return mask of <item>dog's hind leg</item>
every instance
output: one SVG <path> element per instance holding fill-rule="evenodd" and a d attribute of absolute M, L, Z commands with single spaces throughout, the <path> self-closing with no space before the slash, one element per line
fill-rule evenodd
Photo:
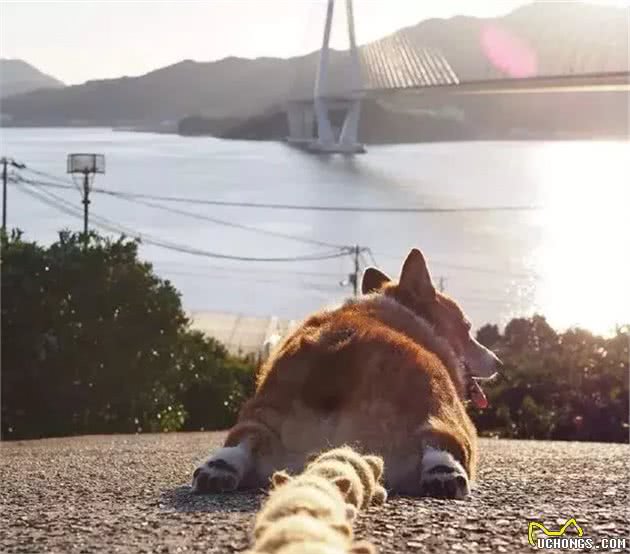
<path fill-rule="evenodd" d="M 447 451 L 428 446 L 424 449 L 421 466 L 420 495 L 440 498 L 465 498 L 470 492 L 469 479 L 462 465 Z"/>
<path fill-rule="evenodd" d="M 270 440 L 274 440 L 272 434 L 265 426 L 255 422 L 240 422 L 230 431 L 223 447 L 215 451 L 205 462 L 195 469 L 192 480 L 192 488 L 194 493 L 216 493 L 231 492 L 241 488 L 255 487 L 267 484 L 271 471 L 261 471 L 260 457 L 263 452 L 268 449 Z"/>

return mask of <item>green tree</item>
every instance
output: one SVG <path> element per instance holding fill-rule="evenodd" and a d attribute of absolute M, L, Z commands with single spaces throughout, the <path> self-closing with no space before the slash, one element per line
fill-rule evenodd
<path fill-rule="evenodd" d="M 628 362 L 629 329 L 620 327 L 612 338 L 600 337 L 581 329 L 570 329 L 562 333 L 556 333 L 541 315 L 530 318 L 517 318 L 509 322 L 502 335 L 490 326 L 481 327 L 477 336 L 478 340 L 498 353 L 505 365 L 500 378 L 486 387 L 490 404 L 488 409 L 481 411 L 473 409 L 473 417 L 482 434 L 522 438 L 606 441 L 626 442 L 628 438 L 629 367 Z"/>
<path fill-rule="evenodd" d="M 123 237 L 113 241 L 91 233 L 88 248 L 83 248 L 82 235 L 61 231 L 58 241 L 47 247 L 23 240 L 20 233 L 14 232 L 10 237 L 2 236 L 2 438 L 22 438 L 87 433 L 132 432 L 191 428 L 190 417 L 194 413 L 194 423 L 207 428 L 231 424 L 241 399 L 251 390 L 252 365 L 232 359 L 219 343 L 189 329 L 189 322 L 182 309 L 180 295 L 170 282 L 156 277 L 150 264 L 138 260 L 138 243 Z M 210 405 L 203 420 L 196 405 L 190 407 L 185 404 L 200 382 L 205 383 Z"/>

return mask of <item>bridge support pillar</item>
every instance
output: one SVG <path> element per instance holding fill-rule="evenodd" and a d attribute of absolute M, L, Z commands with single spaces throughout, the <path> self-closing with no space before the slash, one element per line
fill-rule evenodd
<path fill-rule="evenodd" d="M 361 104 L 358 98 L 351 103 L 346 115 L 339 139 L 339 143 L 347 147 L 355 147 L 359 149 L 364 149 L 363 145 L 360 144 L 358 140 L 358 136 L 360 112 Z"/>
<path fill-rule="evenodd" d="M 364 145 L 358 142 L 358 135 L 361 99 L 357 92 L 361 89 L 361 74 L 355 36 L 352 0 L 345 0 L 347 13 L 350 64 L 348 92 L 331 97 L 328 88 L 329 64 L 329 46 L 334 6 L 334 0 L 328 0 L 323 40 L 315 84 L 313 104 L 317 127 L 317 136 L 315 140 L 309 141 L 298 125 L 298 116 L 292 110 L 291 105 L 287 112 L 289 120 L 289 142 L 306 146 L 312 152 L 353 154 L 365 151 Z M 331 109 L 346 109 L 343 123 L 340 130 L 335 131 L 331 123 L 330 114 Z"/>

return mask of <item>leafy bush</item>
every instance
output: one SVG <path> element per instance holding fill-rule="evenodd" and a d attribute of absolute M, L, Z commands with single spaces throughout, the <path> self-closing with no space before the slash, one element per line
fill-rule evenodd
<path fill-rule="evenodd" d="M 253 367 L 251 363 L 231 358 L 223 346 L 215 341 L 189 329 L 189 322 L 182 309 L 180 295 L 170 282 L 156 277 L 150 264 L 138 261 L 137 242 L 123 238 L 113 241 L 91 233 L 88 248 L 83 248 L 82 235 L 61 231 L 58 241 L 46 248 L 23 240 L 19 231 L 2 238 L 2 438 L 26 438 L 84 433 L 106 433 L 226 427 L 232 423 L 243 399 L 253 389 Z"/>
<path fill-rule="evenodd" d="M 629 384 L 629 329 L 619 328 L 614 336 L 607 338 L 596 336 L 584 330 L 572 329 L 562 333 L 555 332 L 540 315 L 528 319 L 522 318 L 513 319 L 501 335 L 495 326 L 485 326 L 478 331 L 478 340 L 498 353 L 505 364 L 501 377 L 486 387 L 490 403 L 490 407 L 483 411 L 473 410 L 473 416 L 481 433 L 518 438 L 559 439 L 628 442 Z"/>

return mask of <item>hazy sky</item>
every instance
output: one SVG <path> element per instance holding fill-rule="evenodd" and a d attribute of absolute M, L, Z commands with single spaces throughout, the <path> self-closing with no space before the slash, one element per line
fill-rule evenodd
<path fill-rule="evenodd" d="M 326 0 L 263 0 L 91 1 L 87 0 L 38 2 L 1 0 L 0 5 L 0 56 L 8 58 L 21 58 L 67 83 L 80 83 L 89 79 L 136 75 L 185 59 L 208 61 L 233 55 L 247 57 L 269 56 L 288 57 L 314 50 L 321 44 Z M 364 43 L 431 17 L 448 17 L 458 14 L 481 16 L 501 15 L 527 2 L 523 0 L 355 0 L 355 20 L 358 43 Z M 337 0 L 332 38 L 333 47 L 346 47 L 344 1 Z M 621 3 L 621 0 L 610 0 L 605 3 Z"/>

